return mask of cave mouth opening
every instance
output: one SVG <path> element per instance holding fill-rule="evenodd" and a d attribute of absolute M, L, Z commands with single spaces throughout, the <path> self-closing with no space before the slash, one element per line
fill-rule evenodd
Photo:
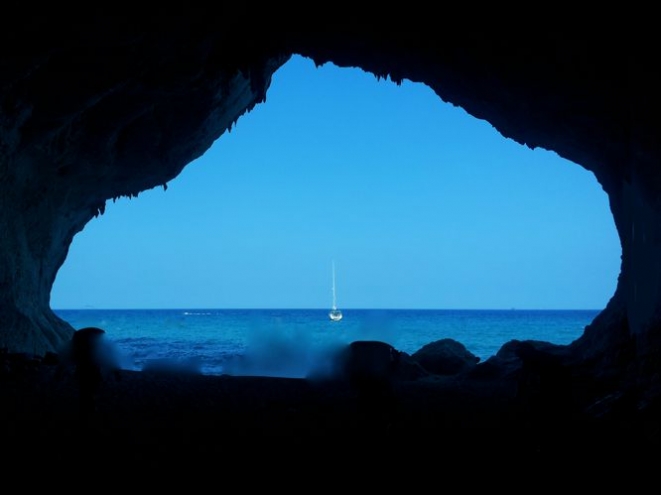
<path fill-rule="evenodd" d="M 620 248 L 606 196 L 591 173 L 545 150 L 531 150 L 501 136 L 489 125 L 444 102 L 426 86 L 405 81 L 399 85 L 356 69 L 341 69 L 331 64 L 315 67 L 311 60 L 295 56 L 275 73 L 265 102 L 246 114 L 200 158 L 187 166 L 166 190 L 156 188 L 111 204 L 76 237 L 52 291 L 51 306 L 76 328 L 101 325 L 93 311 L 137 311 L 154 316 L 153 310 L 173 310 L 156 318 L 158 333 L 141 352 L 142 365 L 161 358 L 183 360 L 197 367 L 199 355 L 190 356 L 200 324 L 215 334 L 228 322 L 200 323 L 215 310 L 318 310 L 325 315 L 330 304 L 330 262 L 338 265 L 338 302 L 346 313 L 364 311 L 367 318 L 351 336 L 389 340 L 413 350 L 422 343 L 455 335 L 475 354 L 489 354 L 478 346 L 488 335 L 502 344 L 512 336 L 466 318 L 470 312 L 487 312 L 495 318 L 516 314 L 521 338 L 568 344 L 612 297 L 619 272 Z M 394 309 L 455 311 L 456 322 L 436 323 L 406 342 L 395 324 L 382 315 Z M 253 325 L 260 329 L 282 328 L 285 333 L 264 352 L 277 347 L 285 360 L 313 359 L 300 343 L 308 337 L 283 322 L 283 315 L 276 311 Z M 148 323 L 113 322 L 117 312 L 103 315 L 108 334 L 125 346 L 133 346 Z M 201 354 L 221 356 L 226 370 L 231 355 L 223 348 Z M 547 321 L 559 309 L 579 319 Z M 245 354 L 249 341 L 243 340 L 240 347 Z M 542 331 L 536 316 L 547 325 Z"/>

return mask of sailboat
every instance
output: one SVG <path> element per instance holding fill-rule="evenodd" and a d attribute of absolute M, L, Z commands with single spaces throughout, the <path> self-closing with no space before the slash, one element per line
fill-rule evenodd
<path fill-rule="evenodd" d="M 335 265 L 333 261 L 332 270 L 332 307 L 329 313 L 329 316 L 332 321 L 340 321 L 343 317 L 342 312 L 337 308 L 336 301 L 336 297 L 335 274 Z"/>

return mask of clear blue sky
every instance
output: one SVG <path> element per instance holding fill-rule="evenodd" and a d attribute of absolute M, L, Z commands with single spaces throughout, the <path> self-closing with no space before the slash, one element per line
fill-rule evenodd
<path fill-rule="evenodd" d="M 241 118 L 231 132 L 224 134 L 204 156 L 188 165 L 165 191 L 160 187 L 141 193 L 138 198 L 109 201 L 104 215 L 91 221 L 76 237 L 51 293 L 51 306 L 56 309 L 93 308 L 328 308 L 331 304 L 331 265 L 335 259 L 339 309 L 357 308 L 518 309 L 603 309 L 615 290 L 622 252 L 604 191 L 590 172 L 545 150 L 531 150 L 501 136 L 492 126 L 441 100 L 426 86 L 406 81 L 400 86 L 357 69 L 341 69 L 331 64 L 316 68 L 311 61 L 296 56 L 275 74 L 265 102 Z"/>

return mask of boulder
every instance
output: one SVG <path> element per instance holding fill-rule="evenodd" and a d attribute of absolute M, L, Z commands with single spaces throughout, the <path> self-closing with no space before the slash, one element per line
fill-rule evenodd
<path fill-rule="evenodd" d="M 422 366 L 429 373 L 441 375 L 452 375 L 469 370 L 479 362 L 480 358 L 468 351 L 463 344 L 450 338 L 446 338 L 427 344 L 411 355 L 411 358 Z"/>

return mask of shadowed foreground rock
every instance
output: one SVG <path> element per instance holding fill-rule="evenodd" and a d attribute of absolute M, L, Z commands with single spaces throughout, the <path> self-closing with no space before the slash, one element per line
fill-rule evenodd
<path fill-rule="evenodd" d="M 179 469 L 213 465 L 237 449 L 263 449 L 264 453 L 284 448 L 304 448 L 307 455 L 321 455 L 336 447 L 351 456 L 353 448 L 389 459 L 400 447 L 438 449 L 458 461 L 468 456 L 472 463 L 518 462 L 518 466 L 543 462 L 568 463 L 585 459 L 629 459 L 643 453 L 650 459 L 659 458 L 659 404 L 642 405 L 636 397 L 606 397 L 584 404 L 599 393 L 599 385 L 580 375 L 580 370 L 566 370 L 573 375 L 566 392 L 558 396 L 548 385 L 546 362 L 531 363 L 543 355 L 525 356 L 529 361 L 523 367 L 515 352 L 532 352 L 529 346 L 514 342 L 504 354 L 456 375 L 427 375 L 412 379 L 393 378 L 387 402 L 364 402 L 364 380 L 357 386 L 345 377 L 320 380 L 260 377 L 206 376 L 192 373 L 119 371 L 118 376 L 109 376 L 99 391 L 95 415 L 82 417 L 78 408 L 75 374 L 56 375 L 57 365 L 6 357 L 0 384 L 0 399 L 4 405 L 0 417 L 5 434 L 3 447 L 12 452 L 12 462 L 46 463 L 52 465 L 76 463 L 102 463 L 107 468 L 163 470 L 175 466 Z M 601 416 L 599 401 L 610 402 Z M 35 459 L 35 450 L 43 453 Z"/>

